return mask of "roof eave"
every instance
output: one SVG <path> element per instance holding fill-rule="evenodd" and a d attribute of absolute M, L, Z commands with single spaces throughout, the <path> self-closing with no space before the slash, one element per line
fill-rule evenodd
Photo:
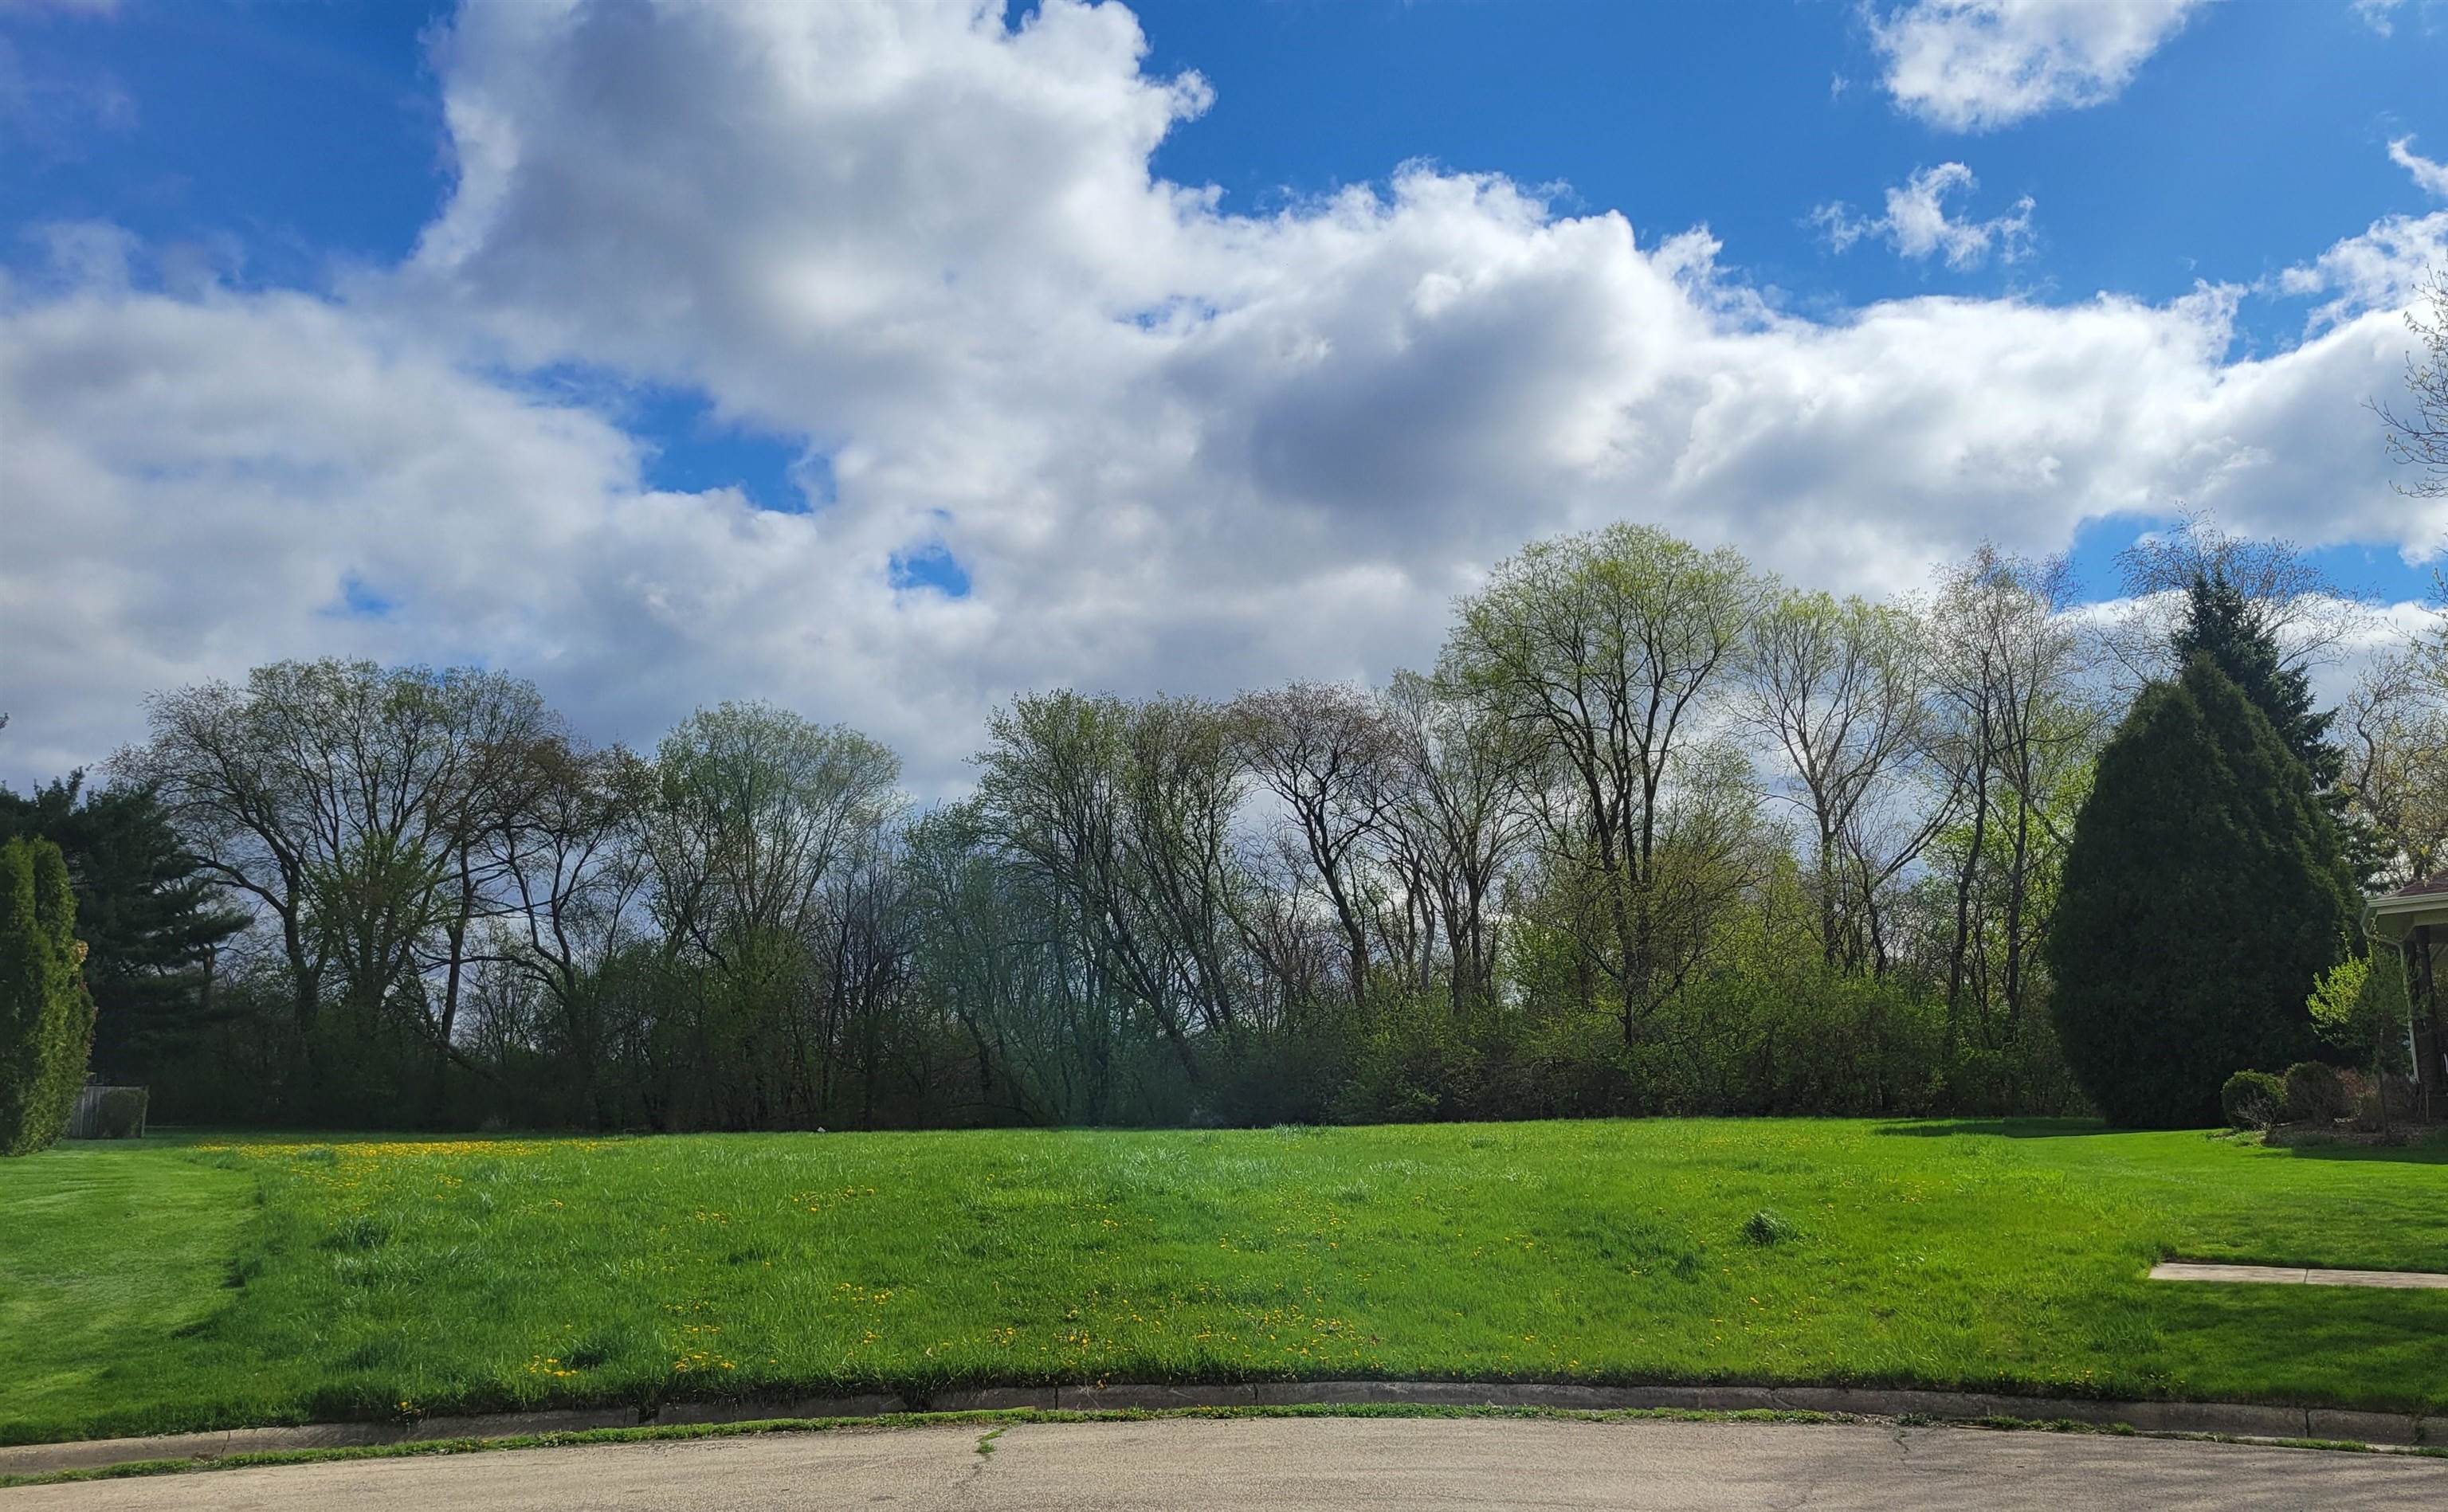
<path fill-rule="evenodd" d="M 2395 941 L 2401 941 L 2411 930 L 2427 925 L 2448 926 L 2448 894 L 2428 893 L 2408 896 L 2393 895 L 2371 900 L 2364 911 L 2364 925 L 2366 933 L 2376 937 Z"/>

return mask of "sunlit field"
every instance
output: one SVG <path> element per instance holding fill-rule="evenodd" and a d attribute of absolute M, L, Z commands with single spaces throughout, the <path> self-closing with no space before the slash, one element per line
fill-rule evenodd
<path fill-rule="evenodd" d="M 2108 1134 L 2079 1124 L 1663 1121 L 1201 1132 L 986 1132 L 449 1141 L 208 1137 L 60 1147 L 0 1171 L 0 1441 L 494 1408 L 889 1389 L 911 1398 L 963 1385 L 1380 1377 L 1858 1383 L 2448 1409 L 2448 1294 L 2173 1285 L 2142 1278 L 2165 1256 L 2448 1271 L 2448 1151 L 2285 1152 L 2196 1132 Z"/>

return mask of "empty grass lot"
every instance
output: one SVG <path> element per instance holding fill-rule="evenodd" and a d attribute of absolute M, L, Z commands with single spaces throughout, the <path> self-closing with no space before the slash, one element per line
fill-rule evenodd
<path fill-rule="evenodd" d="M 2448 1271 L 2448 1151 L 2282 1152 L 2200 1133 L 2103 1133 L 2081 1124 L 1655 1121 L 1206 1132 L 987 1132 L 455 1141 L 214 1137 L 66 1146 L 0 1168 L 0 1443 L 318 1419 L 717 1396 L 1082 1381 L 1388 1377 L 1856 1383 L 2448 1409 L 2448 1294 L 2146 1283 L 2143 1272 L 2163 1257 Z"/>

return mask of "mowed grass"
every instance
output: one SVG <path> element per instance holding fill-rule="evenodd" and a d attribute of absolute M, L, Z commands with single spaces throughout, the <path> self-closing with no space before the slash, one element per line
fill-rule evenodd
<path fill-rule="evenodd" d="M 0 1168 L 0 1443 L 316 1419 L 682 1399 L 1061 1382 L 1383 1377 L 1877 1384 L 2448 1410 L 2448 1294 L 2147 1283 L 2143 1273 L 2164 1257 L 2448 1271 L 2448 1148 L 2317 1156 L 2192 1132 L 2108 1134 L 2078 1124 L 1658 1121 L 1196 1132 L 974 1132 L 471 1141 L 239 1139 L 67 1146 Z"/>

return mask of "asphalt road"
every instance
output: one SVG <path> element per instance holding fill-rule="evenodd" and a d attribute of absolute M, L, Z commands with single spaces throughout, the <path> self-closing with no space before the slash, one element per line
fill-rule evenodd
<path fill-rule="evenodd" d="M 519 1509 L 711 1512 L 835 1507 L 1138 1509 L 1222 1506 L 1298 1509 L 1482 1507 L 1740 1509 L 1974 1507 L 1985 1509 L 2266 1508 L 2448 1508 L 2448 1460 L 2083 1435 L 1872 1426 L 1346 1419 L 1205 1420 L 1013 1426 L 985 1443 L 978 1428 L 869 1430 L 336 1463 L 0 1490 L 0 1510 L 201 1509 L 498 1512 Z"/>

